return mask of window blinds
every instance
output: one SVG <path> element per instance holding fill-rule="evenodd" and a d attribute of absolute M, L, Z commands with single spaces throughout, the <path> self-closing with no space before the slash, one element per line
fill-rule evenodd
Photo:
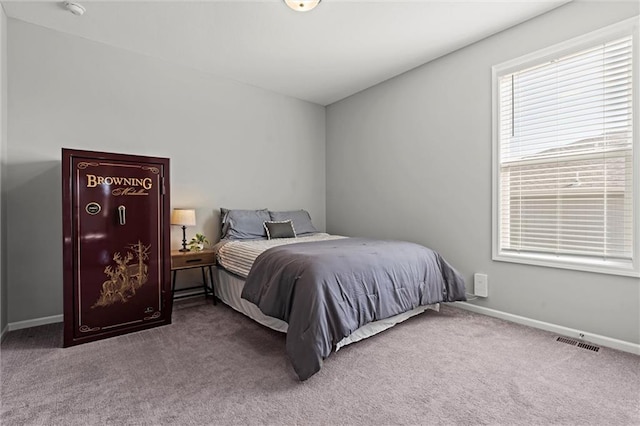
<path fill-rule="evenodd" d="M 624 259 L 632 258 L 633 181 L 632 144 L 632 37 L 629 36 L 519 71 L 499 76 L 499 208 L 499 243 L 501 252 L 509 251 Z"/>

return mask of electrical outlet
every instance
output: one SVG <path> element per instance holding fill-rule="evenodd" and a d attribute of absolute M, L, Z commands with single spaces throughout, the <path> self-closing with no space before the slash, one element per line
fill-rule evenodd
<path fill-rule="evenodd" d="M 485 274 L 476 273 L 474 276 L 474 294 L 479 297 L 488 297 L 488 276 Z"/>

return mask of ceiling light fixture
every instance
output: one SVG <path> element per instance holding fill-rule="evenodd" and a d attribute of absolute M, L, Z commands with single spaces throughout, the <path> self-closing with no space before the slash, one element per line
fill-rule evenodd
<path fill-rule="evenodd" d="M 288 7 L 296 11 L 302 12 L 309 11 L 315 8 L 322 0 L 284 0 Z"/>
<path fill-rule="evenodd" d="M 84 14 L 86 10 L 83 6 L 78 3 L 68 1 L 64 3 L 65 8 L 73 14 L 78 16 L 82 16 Z"/>

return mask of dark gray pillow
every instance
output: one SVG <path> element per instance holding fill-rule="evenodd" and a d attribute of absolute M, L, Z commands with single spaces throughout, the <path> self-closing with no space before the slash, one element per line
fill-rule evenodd
<path fill-rule="evenodd" d="M 309 213 L 305 210 L 296 210 L 294 211 L 269 211 L 271 221 L 282 221 L 291 220 L 294 228 L 298 236 L 305 234 L 314 233 L 318 232 L 312 223 Z"/>
<path fill-rule="evenodd" d="M 263 222 L 271 220 L 267 209 L 255 210 L 250 210 L 230 209 L 220 208 L 221 212 L 222 238 L 231 239 L 253 239 L 266 237 L 266 233 L 263 224 Z"/>
<path fill-rule="evenodd" d="M 264 226 L 268 239 L 283 238 L 296 238 L 296 233 L 293 224 L 291 220 L 285 221 L 265 221 Z"/>
<path fill-rule="evenodd" d="M 226 232 L 225 227 L 226 221 L 226 217 L 228 213 L 229 209 L 224 208 L 220 208 L 220 222 L 221 238 L 224 238 L 225 232 Z"/>

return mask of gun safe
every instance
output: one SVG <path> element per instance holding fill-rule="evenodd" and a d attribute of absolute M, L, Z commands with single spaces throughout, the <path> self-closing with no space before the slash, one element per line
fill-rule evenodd
<path fill-rule="evenodd" d="M 63 213 L 64 347 L 171 323 L 172 302 L 170 278 L 169 159 L 110 153 L 62 149 Z"/>

